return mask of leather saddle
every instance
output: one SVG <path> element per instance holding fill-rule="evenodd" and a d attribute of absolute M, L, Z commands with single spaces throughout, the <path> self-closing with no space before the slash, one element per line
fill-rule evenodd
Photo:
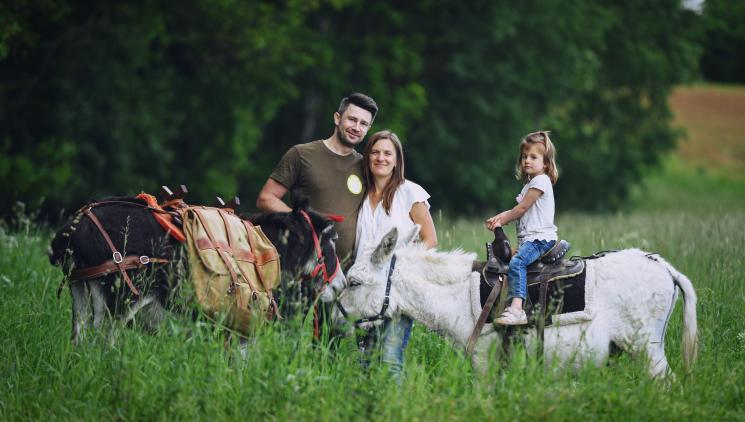
<path fill-rule="evenodd" d="M 546 281 L 549 282 L 559 279 L 568 278 L 576 275 L 582 272 L 585 266 L 584 260 L 570 259 L 565 259 L 564 257 L 571 246 L 566 240 L 559 240 L 553 247 L 527 268 L 527 284 L 528 286 Z M 504 275 L 508 273 L 509 269 L 509 259 L 506 260 L 499 254 L 504 255 L 501 245 L 486 243 L 487 256 L 487 260 L 482 270 L 483 277 L 487 285 L 493 287 L 499 275 Z"/>

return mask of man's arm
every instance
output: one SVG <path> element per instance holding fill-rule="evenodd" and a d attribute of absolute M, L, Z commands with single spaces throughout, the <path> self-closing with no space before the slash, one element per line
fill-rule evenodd
<path fill-rule="evenodd" d="M 285 186 L 274 180 L 269 177 L 258 196 L 256 205 L 259 210 L 263 212 L 289 212 L 293 210 L 281 200 L 288 190 Z"/>

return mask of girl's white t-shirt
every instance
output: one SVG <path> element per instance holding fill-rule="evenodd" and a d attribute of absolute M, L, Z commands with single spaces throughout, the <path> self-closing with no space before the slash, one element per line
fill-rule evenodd
<path fill-rule="evenodd" d="M 382 199 L 373 210 L 368 195 L 364 200 L 358 216 L 356 231 L 355 256 L 359 257 L 364 254 L 371 253 L 378 245 L 384 236 L 395 226 L 398 230 L 399 236 L 397 246 L 401 246 L 403 234 L 409 232 L 415 225 L 410 216 L 410 211 L 415 203 L 424 202 L 429 210 L 430 205 L 427 200 L 431 197 L 421 186 L 406 179 L 403 184 L 399 186 L 394 195 L 389 214 L 385 212 Z"/>
<path fill-rule="evenodd" d="M 522 189 L 520 193 L 516 198 L 518 204 L 527 193 L 529 189 L 534 188 L 544 192 L 517 222 L 517 238 L 520 245 L 526 241 L 543 240 L 558 240 L 557 232 L 557 228 L 554 224 L 555 205 L 552 185 L 549 176 L 542 174 L 532 178 Z"/>

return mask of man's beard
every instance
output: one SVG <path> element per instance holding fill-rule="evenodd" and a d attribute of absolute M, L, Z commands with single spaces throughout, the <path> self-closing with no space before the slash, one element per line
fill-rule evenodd
<path fill-rule="evenodd" d="M 340 125 L 337 125 L 336 129 L 337 135 L 337 137 L 342 145 L 349 148 L 354 148 L 357 144 L 352 142 L 347 138 L 346 134 L 342 129 Z"/>

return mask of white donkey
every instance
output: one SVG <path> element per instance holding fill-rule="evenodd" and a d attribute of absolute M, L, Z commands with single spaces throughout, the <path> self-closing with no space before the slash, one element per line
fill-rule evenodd
<path fill-rule="evenodd" d="M 586 289 L 593 294 L 587 297 L 586 310 L 573 318 L 556 321 L 544 331 L 544 355 L 547 363 L 556 358 L 561 366 L 571 361 L 578 366 L 587 361 L 601 365 L 607 358 L 612 344 L 627 352 L 647 357 L 649 374 L 653 377 L 669 375 L 669 368 L 664 349 L 664 338 L 667 324 L 677 299 L 678 289 L 682 290 L 685 305 L 684 310 L 683 356 L 686 370 L 691 368 L 697 353 L 696 296 L 690 280 L 657 255 L 651 255 L 637 249 L 628 249 L 586 262 Z M 338 297 L 338 302 L 348 315 L 371 319 L 406 314 L 454 342 L 457 347 L 465 347 L 481 311 L 479 299 L 479 273 L 471 271 L 476 254 L 459 251 L 440 252 L 409 244 L 394 251 L 398 235 L 395 227 L 384 238 L 372 254 L 359 258 L 348 272 L 346 285 L 332 285 Z M 500 336 L 492 325 L 487 324 L 478 338 L 472 360 L 475 369 L 481 373 L 486 369 L 488 353 Z M 528 350 L 537 350 L 537 333 L 528 329 L 524 339 Z M 405 237 L 412 240 L 418 233 L 418 227 Z"/>

